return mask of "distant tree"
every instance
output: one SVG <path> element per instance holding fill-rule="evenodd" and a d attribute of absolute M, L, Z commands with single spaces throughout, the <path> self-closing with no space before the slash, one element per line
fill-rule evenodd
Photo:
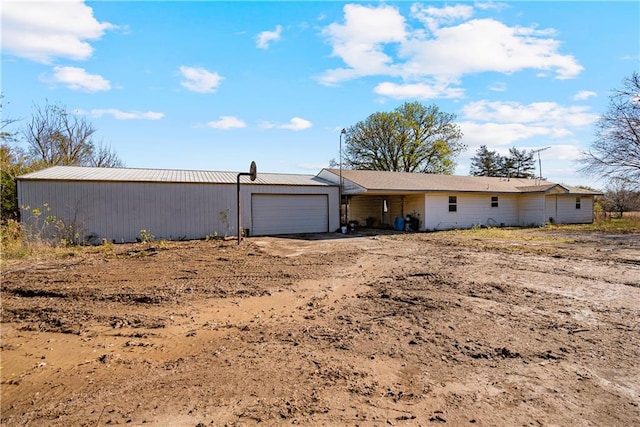
<path fill-rule="evenodd" d="M 596 137 L 589 150 L 583 153 L 581 161 L 583 165 L 582 172 L 607 178 L 617 178 L 628 180 L 635 189 L 640 189 L 640 75 L 637 71 L 629 77 L 624 79 L 622 88 L 614 90 L 610 97 L 608 110 L 601 116 L 597 124 Z"/>
<path fill-rule="evenodd" d="M 0 142 L 5 143 L 15 142 L 17 132 L 11 131 L 9 128 L 12 124 L 18 121 L 18 119 L 7 118 L 3 113 L 4 109 L 4 94 L 0 94 Z"/>
<path fill-rule="evenodd" d="M 492 177 L 499 176 L 502 168 L 500 155 L 495 151 L 489 151 L 485 144 L 478 148 L 475 155 L 471 159 L 470 174 L 474 176 L 485 176 Z"/>
<path fill-rule="evenodd" d="M 533 171 L 535 170 L 533 153 L 513 147 L 509 149 L 509 155 L 503 157 L 495 151 L 488 150 L 487 145 L 482 145 L 476 152 L 475 156 L 471 158 L 470 174 L 474 176 L 506 177 L 517 178 L 530 178 L 534 177 Z"/>
<path fill-rule="evenodd" d="M 509 155 L 502 158 L 502 176 L 517 178 L 533 178 L 535 175 L 535 161 L 533 152 L 524 150 L 519 150 L 512 146 L 509 150 Z"/>
<path fill-rule="evenodd" d="M 17 198 L 16 177 L 29 172 L 33 170 L 35 165 L 30 161 L 24 151 L 18 147 L 12 146 L 4 141 L 0 146 L 0 193 L 1 197 L 0 208 L 0 217 L 3 222 L 9 219 L 19 219 L 19 210 Z"/>
<path fill-rule="evenodd" d="M 605 189 L 601 204 L 604 210 L 608 212 L 615 212 L 619 214 L 619 217 L 622 217 L 624 212 L 640 210 L 640 191 L 635 191 L 632 189 L 638 187 L 628 180 L 620 178 L 616 178 L 611 180 Z"/>
<path fill-rule="evenodd" d="M 418 102 L 404 104 L 390 112 L 376 112 L 364 120 L 347 129 L 344 154 L 346 167 L 350 169 L 452 174 L 455 167 L 455 158 L 466 148 L 460 141 L 462 134 L 459 125 L 454 123 L 455 115 L 441 112 L 436 105 L 426 106 Z"/>
<path fill-rule="evenodd" d="M 118 167 L 123 164 L 116 154 L 107 147 L 95 144 L 92 137 L 97 130 L 84 117 L 68 112 L 64 107 L 47 103 L 44 107 L 36 106 L 34 114 L 22 133 L 28 148 L 28 152 L 32 159 L 41 163 L 46 166 L 64 165 L 87 166 Z"/>
<path fill-rule="evenodd" d="M 21 175 L 50 166 L 63 165 L 117 167 L 122 165 L 121 160 L 109 147 L 95 144 L 92 139 L 96 129 L 83 118 L 68 112 L 61 106 L 46 104 L 44 108 L 36 107 L 35 113 L 21 133 L 9 130 L 9 126 L 18 121 L 4 118 L 0 123 L 0 172 L 1 220 L 18 219 L 19 213 L 16 184 L 16 178 Z M 28 148 L 23 149 L 18 144 L 21 135 Z M 0 101 L 0 109 L 4 105 Z"/>
<path fill-rule="evenodd" d="M 4 113 L 4 95 L 0 93 L 0 114 L 2 114 L 0 121 L 0 217 L 2 223 L 9 219 L 18 219 L 17 192 L 15 178 L 21 174 L 29 170 L 27 165 L 28 161 L 23 151 L 11 144 L 17 141 L 17 132 L 10 129 L 10 126 L 17 122 L 17 119 L 7 118 Z"/>

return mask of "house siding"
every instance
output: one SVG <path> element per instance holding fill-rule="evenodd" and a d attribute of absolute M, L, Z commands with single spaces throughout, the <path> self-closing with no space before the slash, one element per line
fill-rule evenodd
<path fill-rule="evenodd" d="M 469 228 L 475 225 L 493 226 L 504 225 L 512 226 L 518 224 L 518 196 L 489 194 L 474 195 L 463 193 L 455 193 L 435 193 L 427 194 L 425 200 L 425 208 L 426 216 L 424 222 L 424 230 L 438 230 L 462 228 Z M 457 196 L 457 212 L 449 212 L 449 196 Z M 498 196 L 498 207 L 491 207 L 491 196 Z"/>
<path fill-rule="evenodd" d="M 519 216 L 518 225 L 523 226 L 539 226 L 545 224 L 545 198 L 544 194 L 531 194 L 529 195 L 521 195 L 518 200 L 519 210 Z"/>
<path fill-rule="evenodd" d="M 593 197 L 581 197 L 576 195 L 555 194 L 546 196 L 546 218 L 549 222 L 562 223 L 589 223 L 593 222 Z M 576 209 L 576 199 L 580 197 L 580 209 Z"/>
<path fill-rule="evenodd" d="M 237 187 L 231 184 L 166 183 L 126 182 L 18 180 L 19 203 L 20 207 L 40 208 L 46 203 L 49 207 L 47 214 L 64 220 L 66 224 L 75 223 L 82 231 L 81 238 L 91 235 L 117 242 L 130 242 L 139 237 L 141 230 L 146 230 L 159 239 L 177 240 L 182 239 L 198 239 L 216 233 L 221 236 L 237 234 Z M 327 194 L 329 201 L 329 219 L 330 229 L 337 229 L 339 225 L 338 210 L 338 191 L 336 187 L 320 186 L 255 185 L 244 183 L 241 187 L 242 227 L 249 229 L 251 222 L 251 195 L 263 193 L 276 194 Z M 21 209 L 22 222 L 28 224 L 34 221 L 31 209 Z M 226 223 L 220 213 L 228 210 Z"/>

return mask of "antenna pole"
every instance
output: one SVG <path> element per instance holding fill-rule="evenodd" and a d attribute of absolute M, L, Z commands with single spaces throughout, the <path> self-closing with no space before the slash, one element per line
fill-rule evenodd
<path fill-rule="evenodd" d="M 542 178 L 542 172 L 541 161 L 540 152 L 548 149 L 552 147 L 549 146 L 547 147 L 542 148 L 535 150 L 530 151 L 534 154 L 536 154 L 537 152 L 539 163 L 539 175 L 538 179 L 541 180 Z"/>

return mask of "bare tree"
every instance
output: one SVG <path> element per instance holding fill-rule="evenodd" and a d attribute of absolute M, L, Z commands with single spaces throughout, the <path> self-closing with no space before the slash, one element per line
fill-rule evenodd
<path fill-rule="evenodd" d="M 4 107 L 5 105 L 3 101 L 4 94 L 0 94 L 0 116 L 1 114 L 0 123 L 0 141 L 3 143 L 8 143 L 16 141 L 16 132 L 10 131 L 8 128 L 13 124 L 20 120 L 6 117 L 3 113 Z"/>
<path fill-rule="evenodd" d="M 622 218 L 624 212 L 634 211 L 640 208 L 640 191 L 632 191 L 633 183 L 628 180 L 620 178 L 616 178 L 611 180 L 605 190 L 602 202 L 603 208 L 608 212 L 617 212 L 620 218 Z"/>
<path fill-rule="evenodd" d="M 584 155 L 580 162 L 585 166 L 580 170 L 584 173 L 612 179 L 622 179 L 634 184 L 635 188 L 640 188 L 640 74 L 635 72 L 629 77 L 624 79 L 622 88 L 614 90 L 610 98 L 608 110 L 600 118 L 597 125 L 596 138 L 591 147 Z"/>
<path fill-rule="evenodd" d="M 114 151 L 111 150 L 110 146 L 101 144 L 94 146 L 94 150 L 89 166 L 98 167 L 109 167 L 114 168 L 123 166 L 123 163 Z"/>
<path fill-rule="evenodd" d="M 64 107 L 47 103 L 44 107 L 35 106 L 35 112 L 23 132 L 24 138 L 27 144 L 29 153 L 35 161 L 39 161 L 48 166 L 60 165 L 93 166 L 111 167 L 120 166 L 122 163 L 116 154 L 108 147 L 102 145 L 96 147 L 93 141 L 93 136 L 97 130 L 84 117 L 68 112 Z"/>

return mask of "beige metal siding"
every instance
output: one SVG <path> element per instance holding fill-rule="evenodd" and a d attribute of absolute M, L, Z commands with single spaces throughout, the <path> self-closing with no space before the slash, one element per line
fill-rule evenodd
<path fill-rule="evenodd" d="M 56 182 L 24 181 L 21 185 L 21 203 L 40 208 L 46 202 L 50 208 L 49 214 L 61 219 L 68 224 L 74 223 L 84 231 L 83 235 L 94 235 L 117 242 L 130 242 L 139 237 L 141 230 L 146 230 L 159 239 L 169 239 L 173 240 L 202 238 L 208 234 L 224 234 L 226 228 L 219 212 L 229 208 L 231 215 L 235 214 L 236 206 L 234 186 L 226 185 L 155 183 L 83 182 Z M 23 210 L 23 221 L 29 221 L 30 211 Z"/>
<path fill-rule="evenodd" d="M 329 232 L 329 205 L 327 195 L 279 194 L 253 194 L 251 203 L 252 227 L 250 231 L 251 235 L 266 235 L 323 232 Z"/>
<path fill-rule="evenodd" d="M 54 181 L 19 180 L 19 205 L 41 208 L 46 202 L 50 209 L 47 213 L 63 220 L 68 224 L 75 223 L 83 232 L 81 237 L 92 235 L 117 242 L 131 242 L 140 236 L 140 230 L 146 230 L 159 239 L 197 239 L 214 234 L 220 236 L 237 234 L 237 205 L 235 184 L 162 183 L 130 182 Z M 302 186 L 241 184 L 242 228 L 251 228 L 251 193 L 276 193 L 323 194 L 329 206 L 329 227 L 333 230 L 338 229 L 338 188 L 326 186 Z M 30 210 L 22 209 L 22 221 L 28 223 L 34 221 Z M 227 222 L 223 220 L 222 212 L 227 212 Z"/>

